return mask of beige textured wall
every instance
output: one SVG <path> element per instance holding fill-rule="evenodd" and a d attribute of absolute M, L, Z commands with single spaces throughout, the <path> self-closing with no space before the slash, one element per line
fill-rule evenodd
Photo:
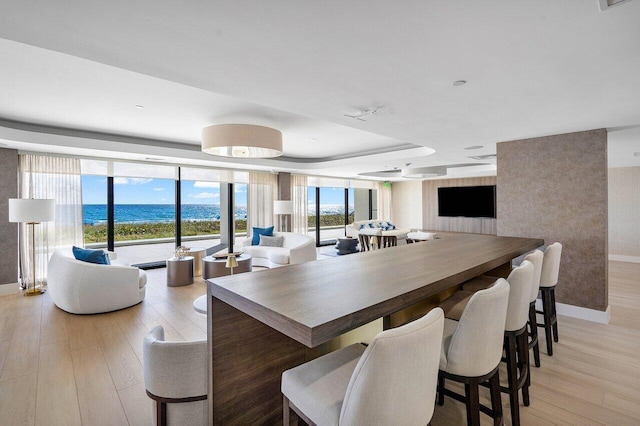
<path fill-rule="evenodd" d="M 17 198 L 17 184 L 18 152 L 15 150 L 0 148 L 0 285 L 5 284 L 16 283 L 18 276 L 18 223 L 8 223 L 8 198 Z"/>
<path fill-rule="evenodd" d="M 497 144 L 497 183 L 498 235 L 543 238 L 548 244 L 559 240 L 563 245 L 559 283 L 556 289 L 557 302 L 604 311 L 608 307 L 607 192 L 607 134 L 605 129 L 594 130 Z"/>
<path fill-rule="evenodd" d="M 496 185 L 496 177 L 488 176 L 488 177 L 427 180 L 422 182 L 423 200 L 423 229 L 435 231 L 476 233 L 496 235 L 497 230 L 496 219 L 490 218 L 438 217 L 438 188 L 443 187 L 466 186 Z M 501 189 L 497 188 L 498 194 Z M 501 213 L 498 208 L 498 215 Z"/>
<path fill-rule="evenodd" d="M 423 214 L 422 189 L 422 182 L 418 180 L 414 181 L 394 182 L 392 185 L 392 212 L 391 219 L 397 227 L 416 229 L 423 229 L 422 218 Z"/>
<path fill-rule="evenodd" d="M 640 167 L 609 168 L 609 182 L 608 186 L 609 194 L 609 254 L 636 257 L 640 257 Z"/>

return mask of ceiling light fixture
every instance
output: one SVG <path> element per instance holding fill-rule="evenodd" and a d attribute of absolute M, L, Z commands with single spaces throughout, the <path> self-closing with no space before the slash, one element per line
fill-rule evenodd
<path fill-rule="evenodd" d="M 208 154 L 225 157 L 246 158 L 270 158 L 277 157 L 283 154 L 282 133 L 278 130 L 263 126 L 243 124 L 221 124 L 205 127 L 202 131 L 202 151 Z"/>
<path fill-rule="evenodd" d="M 475 146 L 471 146 L 463 148 L 466 150 L 474 150 L 481 149 L 485 146 L 477 145 Z"/>
<path fill-rule="evenodd" d="M 634 152 L 633 155 L 635 157 L 640 157 L 640 152 Z"/>
<path fill-rule="evenodd" d="M 140 109 L 144 109 L 144 106 L 143 105 L 139 105 L 139 104 L 135 106 L 135 108 Z"/>
<path fill-rule="evenodd" d="M 453 82 L 453 86 L 462 86 L 466 84 L 467 82 L 464 80 L 458 80 Z"/>

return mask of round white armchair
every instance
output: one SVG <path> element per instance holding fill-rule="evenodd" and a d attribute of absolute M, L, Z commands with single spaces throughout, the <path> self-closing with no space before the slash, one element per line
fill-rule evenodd
<path fill-rule="evenodd" d="M 146 273 L 138 268 L 129 266 L 120 262 L 109 265 L 97 264 L 76 260 L 70 248 L 56 250 L 49 261 L 47 276 L 48 289 L 55 304 L 60 308 L 68 312 L 76 314 L 93 314 L 113 311 L 125 308 L 141 302 L 145 298 Z"/>

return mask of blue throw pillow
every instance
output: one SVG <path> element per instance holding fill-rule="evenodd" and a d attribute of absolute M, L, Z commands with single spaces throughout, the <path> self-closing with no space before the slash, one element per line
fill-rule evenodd
<path fill-rule="evenodd" d="M 273 232 L 274 226 L 272 226 L 267 228 L 263 228 L 253 227 L 252 230 L 252 245 L 259 245 L 260 241 L 260 235 L 269 236 L 273 236 Z"/>
<path fill-rule="evenodd" d="M 373 229 L 373 228 L 377 227 L 373 224 L 375 223 L 369 222 L 371 223 L 368 223 L 369 228 Z"/>
<path fill-rule="evenodd" d="M 85 249 L 73 246 L 72 250 L 75 258 L 78 260 L 91 263 L 100 264 L 110 265 L 110 261 L 108 255 L 102 250 L 97 250 Z"/>
<path fill-rule="evenodd" d="M 396 227 L 392 222 L 388 221 L 387 224 L 388 228 L 395 231 Z"/>
<path fill-rule="evenodd" d="M 364 229 L 365 228 L 365 224 L 360 224 L 359 229 L 360 230 Z"/>

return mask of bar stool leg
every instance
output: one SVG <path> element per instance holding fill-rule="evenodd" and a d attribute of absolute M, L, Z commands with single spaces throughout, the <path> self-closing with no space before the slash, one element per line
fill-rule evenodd
<path fill-rule="evenodd" d="M 520 423 L 519 414 L 518 376 L 517 359 L 516 355 L 517 351 L 517 346 L 515 334 L 510 333 L 505 336 L 505 344 L 508 378 L 508 390 L 512 421 L 512 426 L 519 426 Z"/>
<path fill-rule="evenodd" d="M 444 404 L 445 390 L 445 380 L 442 374 L 440 372 L 438 379 L 438 401 L 437 401 L 439 406 L 443 406 Z"/>
<path fill-rule="evenodd" d="M 535 366 L 539 368 L 541 366 L 540 361 L 540 356 L 538 338 L 538 330 L 535 306 L 535 302 L 530 303 L 529 316 L 529 322 L 530 334 L 531 338 L 534 357 Z"/>
<path fill-rule="evenodd" d="M 466 408 L 467 414 L 467 424 L 471 426 L 480 426 L 480 413 L 479 396 L 479 392 L 478 383 L 474 381 L 469 382 L 471 383 L 465 383 Z"/>
<path fill-rule="evenodd" d="M 558 334 L 557 316 L 556 309 L 555 287 L 554 287 L 550 289 L 551 298 L 552 314 L 553 333 L 554 341 L 557 342 L 559 341 Z"/>
<path fill-rule="evenodd" d="M 492 407 L 492 411 L 494 412 L 494 426 L 501 426 L 503 423 L 503 416 L 500 385 L 499 370 L 497 370 L 495 374 L 491 377 L 489 381 L 490 385 L 490 391 Z"/>
<path fill-rule="evenodd" d="M 522 387 L 523 403 L 526 407 L 530 405 L 529 391 L 530 381 L 529 354 L 527 333 L 525 329 L 525 332 L 518 336 L 518 355 L 520 368 L 521 380 L 524 376 L 524 382 Z"/>
<path fill-rule="evenodd" d="M 542 295 L 543 313 L 544 322 L 542 326 L 544 327 L 547 350 L 547 355 L 552 356 L 553 354 L 552 342 L 553 343 L 552 337 L 551 314 L 551 300 L 548 289 L 542 289 L 541 294 Z"/>

